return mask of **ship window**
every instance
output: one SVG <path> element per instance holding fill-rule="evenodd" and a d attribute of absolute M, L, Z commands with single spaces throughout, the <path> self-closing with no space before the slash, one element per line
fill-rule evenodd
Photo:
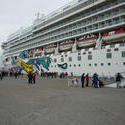
<path fill-rule="evenodd" d="M 56 65 L 55 66 L 56 68 Z"/>
<path fill-rule="evenodd" d="M 87 53 L 83 52 L 83 56 L 84 55 Z"/>
<path fill-rule="evenodd" d="M 82 65 L 79 64 L 78 66 L 80 67 Z"/>
<path fill-rule="evenodd" d="M 88 60 L 92 60 L 92 55 L 88 55 Z"/>
<path fill-rule="evenodd" d="M 111 49 L 107 49 L 107 52 L 111 52 Z"/>
<path fill-rule="evenodd" d="M 105 22 L 101 23 L 101 27 L 104 27 L 104 23 Z"/>
<path fill-rule="evenodd" d="M 71 64 L 68 66 L 71 67 Z"/>
<path fill-rule="evenodd" d="M 119 49 L 117 48 L 115 48 L 114 51 L 119 51 Z"/>
<path fill-rule="evenodd" d="M 53 67 L 52 65 L 51 67 Z"/>
<path fill-rule="evenodd" d="M 125 43 L 120 43 L 120 46 L 125 46 Z"/>
<path fill-rule="evenodd" d="M 69 61 L 71 62 L 72 61 L 72 57 L 69 57 Z"/>
<path fill-rule="evenodd" d="M 101 66 L 104 66 L 104 63 L 101 63 Z"/>
<path fill-rule="evenodd" d="M 55 64 L 57 61 L 57 59 L 54 59 Z"/>
<path fill-rule="evenodd" d="M 81 56 L 78 56 L 78 61 L 81 61 Z"/>
<path fill-rule="evenodd" d="M 64 58 L 61 58 L 61 62 L 64 62 Z"/>
<path fill-rule="evenodd" d="M 93 64 L 96 66 L 97 66 L 97 63 Z"/>
<path fill-rule="evenodd" d="M 92 52 L 88 52 L 88 54 L 92 54 Z"/>
<path fill-rule="evenodd" d="M 90 49 L 86 48 L 85 51 L 88 51 Z"/>
<path fill-rule="evenodd" d="M 67 57 L 67 55 L 64 56 Z"/>
<path fill-rule="evenodd" d="M 78 54 L 79 55 L 81 55 L 80 51 Z"/>
<path fill-rule="evenodd" d="M 75 67 L 76 67 L 75 63 L 74 66 Z"/>
<path fill-rule="evenodd" d="M 6 58 L 6 62 L 10 61 L 8 60 L 10 59 Z"/>
<path fill-rule="evenodd" d="M 122 57 L 125 57 L 125 51 L 122 51 Z"/>
<path fill-rule="evenodd" d="M 89 67 L 91 67 L 91 64 L 89 64 Z"/>
<path fill-rule="evenodd" d="M 112 65 L 110 64 L 112 63 L 108 63 L 108 66 Z"/>
<path fill-rule="evenodd" d="M 112 53 L 107 53 L 106 56 L 108 59 L 112 58 Z"/>
<path fill-rule="evenodd" d="M 123 62 L 123 65 L 125 65 L 125 62 Z"/>

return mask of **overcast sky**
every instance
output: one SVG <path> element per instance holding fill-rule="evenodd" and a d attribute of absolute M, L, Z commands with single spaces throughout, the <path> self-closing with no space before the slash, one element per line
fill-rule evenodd
<path fill-rule="evenodd" d="M 0 42 L 2 42 L 6 40 L 8 35 L 14 32 L 20 28 L 21 27 L 26 27 L 32 24 L 32 23 L 35 18 L 35 14 L 39 12 L 40 13 L 42 14 L 43 13 L 46 15 L 50 13 L 58 8 L 59 8 L 72 1 L 73 0 L 0 0 Z"/>
<path fill-rule="evenodd" d="M 39 12 L 40 14 L 44 14 L 47 15 L 57 9 L 72 1 L 73 0 L 0 0 L 0 58 L 2 53 L 1 47 L 1 43 L 5 41 L 6 41 L 7 37 L 12 33 L 16 31 L 21 27 L 25 27 L 30 26 L 35 18 L 35 14 Z M 1 58 L 0 60 L 0 66 L 1 64 Z"/>

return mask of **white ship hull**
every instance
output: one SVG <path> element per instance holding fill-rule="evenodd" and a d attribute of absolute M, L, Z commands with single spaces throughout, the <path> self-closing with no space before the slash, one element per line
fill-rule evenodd
<path fill-rule="evenodd" d="M 114 51 L 115 48 L 111 48 L 112 58 L 108 59 L 107 59 L 106 55 L 107 53 L 107 49 L 96 50 L 92 50 L 91 53 L 92 54 L 88 54 L 89 51 L 85 51 L 86 55 L 85 53 L 84 55 L 82 49 L 81 52 L 67 53 L 63 54 L 64 61 L 62 62 L 61 61 L 62 55 L 58 54 L 59 55 L 50 55 L 50 57 L 52 60 L 52 61 L 49 67 L 49 72 L 54 72 L 58 71 L 58 73 L 64 72 L 68 72 L 66 73 L 71 74 L 72 71 L 75 76 L 80 76 L 83 72 L 86 73 L 90 73 L 88 74 L 92 75 L 96 72 L 100 76 L 114 76 L 116 73 L 121 72 L 125 72 L 125 57 L 122 57 L 122 52 L 124 52 L 125 50 L 125 46 L 121 46 L 123 47 L 119 47 L 119 51 Z M 62 69 L 56 65 L 60 64 L 64 64 L 63 63 L 67 63 L 68 67 L 67 69 Z M 91 55 L 92 55 L 92 60 L 88 60 L 88 56 Z M 81 59 L 79 62 L 78 57 L 78 53 L 80 57 L 81 55 Z M 6 66 L 10 67 L 11 64 L 9 63 L 7 63 Z M 72 61 L 69 61 L 70 56 L 72 59 Z M 54 59 L 57 59 L 57 62 L 54 62 Z M 65 56 L 66 55 L 68 56 Z"/>
<path fill-rule="evenodd" d="M 89 1 L 83 0 L 77 0 L 79 1 L 72 2 L 68 4 L 64 7 L 60 8 L 60 10 L 54 12 L 43 19 L 37 18 L 32 25 L 24 29 L 21 29 L 14 33 L 10 35 L 8 39 L 2 46 L 4 50 L 3 60 L 7 60 L 9 58 L 14 57 L 18 55 L 23 51 L 27 51 L 31 53 L 31 57 L 36 59 L 40 58 L 45 57 L 51 58 L 51 63 L 47 69 L 50 72 L 66 72 L 69 74 L 73 73 L 74 75 L 79 76 L 83 73 L 89 73 L 89 75 L 93 75 L 95 72 L 99 74 L 99 76 L 113 76 L 119 72 L 125 72 L 125 0 L 87 0 Z M 6 68 L 8 65 L 8 70 L 11 66 L 11 61 L 6 63 L 4 64 Z M 44 60 L 45 62 L 48 60 Z"/>

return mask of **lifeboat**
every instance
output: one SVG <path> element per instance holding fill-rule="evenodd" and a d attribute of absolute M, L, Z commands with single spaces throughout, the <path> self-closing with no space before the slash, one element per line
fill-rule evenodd
<path fill-rule="evenodd" d="M 50 53 L 52 53 L 56 50 L 54 49 L 58 46 L 55 44 L 51 44 L 46 46 L 45 47 L 44 49 L 47 54 Z"/>
<path fill-rule="evenodd" d="M 59 45 L 60 52 L 61 51 L 67 50 L 71 49 L 74 43 L 73 41 L 63 41 L 65 42 L 61 42 Z"/>
<path fill-rule="evenodd" d="M 90 46 L 95 44 L 97 39 L 97 36 L 92 34 L 88 34 L 90 35 L 86 35 L 78 39 L 78 43 L 77 41 L 78 47 L 83 47 Z"/>
<path fill-rule="evenodd" d="M 123 40 L 121 39 L 125 38 L 125 29 L 120 28 L 122 29 L 114 31 L 108 32 L 103 34 L 102 39 L 103 41 L 107 42 L 114 41 L 115 43 L 115 40 Z"/>

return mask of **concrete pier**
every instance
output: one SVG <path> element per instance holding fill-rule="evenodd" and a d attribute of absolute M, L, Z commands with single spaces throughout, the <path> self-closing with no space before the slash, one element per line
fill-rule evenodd
<path fill-rule="evenodd" d="M 26 78 L 21 78 L 17 79 L 13 78 L 7 78 L 0 81 L 0 125 L 121 125 L 125 124 L 125 89 L 107 88 L 100 88 L 96 89 L 91 87 L 82 89 L 81 87 L 67 88 L 67 80 L 60 79 L 40 78 L 36 79 L 36 84 L 28 84 Z"/>

